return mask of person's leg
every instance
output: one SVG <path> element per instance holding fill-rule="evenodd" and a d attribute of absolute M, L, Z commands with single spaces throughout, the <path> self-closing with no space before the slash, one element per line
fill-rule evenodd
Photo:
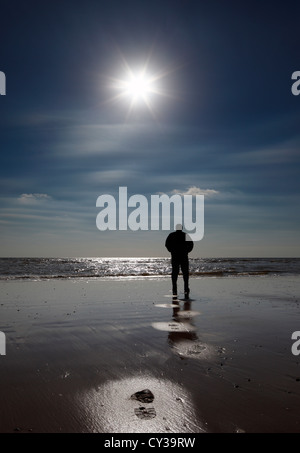
<path fill-rule="evenodd" d="M 173 257 L 171 262 L 172 264 L 172 289 L 173 295 L 177 295 L 177 281 L 179 273 L 179 262 L 175 259 Z"/>
<path fill-rule="evenodd" d="M 184 284 L 184 289 L 185 297 L 188 297 L 189 295 L 189 262 L 188 257 L 184 257 L 181 262 L 181 268 L 183 276 Z"/>

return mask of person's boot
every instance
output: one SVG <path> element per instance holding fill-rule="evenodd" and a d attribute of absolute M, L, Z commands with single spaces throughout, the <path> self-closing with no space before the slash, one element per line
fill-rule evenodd
<path fill-rule="evenodd" d="M 189 299 L 190 289 L 189 288 L 185 288 L 184 293 L 184 295 L 185 299 Z"/>

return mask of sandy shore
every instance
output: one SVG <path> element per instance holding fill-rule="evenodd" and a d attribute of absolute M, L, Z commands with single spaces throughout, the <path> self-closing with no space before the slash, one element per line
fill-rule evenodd
<path fill-rule="evenodd" d="M 0 330 L 6 334 L 6 355 L 0 356 L 0 432 L 82 432 L 125 433 L 142 432 L 163 433 L 242 432 L 300 432 L 300 357 L 292 354 L 292 333 L 300 329 L 300 277 L 267 277 L 207 278 L 191 278 L 191 300 L 172 303 L 169 278 L 138 279 L 22 281 L 0 282 Z M 138 400 L 131 395 L 148 388 L 155 398 L 151 401 Z"/>

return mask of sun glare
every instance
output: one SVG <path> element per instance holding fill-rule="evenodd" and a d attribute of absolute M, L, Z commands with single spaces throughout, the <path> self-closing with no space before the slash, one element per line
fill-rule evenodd
<path fill-rule="evenodd" d="M 152 110 L 152 103 L 155 94 L 160 94 L 156 85 L 157 78 L 149 76 L 145 69 L 141 71 L 134 72 L 127 66 L 127 70 L 124 75 L 124 79 L 114 81 L 114 89 L 120 93 L 113 99 L 121 100 L 123 97 L 125 101 L 129 102 L 129 113 L 135 106 L 140 105 L 138 106 L 146 105 L 151 112 Z"/>
<path fill-rule="evenodd" d="M 151 79 L 147 78 L 145 74 L 140 74 L 136 75 L 132 74 L 130 78 L 125 84 L 125 89 L 128 95 L 132 97 L 134 101 L 146 100 L 146 96 L 150 94 L 151 92 L 151 84 L 152 86 Z"/>
<path fill-rule="evenodd" d="M 110 83 L 110 87 L 116 94 L 107 101 L 110 102 L 122 102 L 128 105 L 128 110 L 127 117 L 129 117 L 133 109 L 138 108 L 142 109 L 144 106 L 155 118 L 154 107 L 156 101 L 159 96 L 170 96 L 161 85 L 161 80 L 167 76 L 172 71 L 150 72 L 149 63 L 149 58 L 144 66 L 133 69 L 127 62 L 123 56 L 123 74 L 122 78 L 115 78 L 109 77 Z"/>

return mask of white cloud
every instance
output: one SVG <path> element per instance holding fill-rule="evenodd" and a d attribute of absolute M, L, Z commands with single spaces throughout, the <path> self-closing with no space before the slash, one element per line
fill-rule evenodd
<path fill-rule="evenodd" d="M 34 193 L 29 194 L 23 193 L 18 199 L 19 202 L 24 205 L 30 205 L 35 204 L 39 202 L 42 202 L 46 200 L 50 200 L 52 199 L 51 196 L 47 195 L 48 194 Z"/>
<path fill-rule="evenodd" d="M 215 190 L 211 189 L 201 189 L 195 186 L 192 186 L 185 191 L 183 191 L 175 189 L 171 192 L 174 194 L 185 195 L 201 195 L 208 196 L 210 197 L 218 194 L 219 192 Z"/>

